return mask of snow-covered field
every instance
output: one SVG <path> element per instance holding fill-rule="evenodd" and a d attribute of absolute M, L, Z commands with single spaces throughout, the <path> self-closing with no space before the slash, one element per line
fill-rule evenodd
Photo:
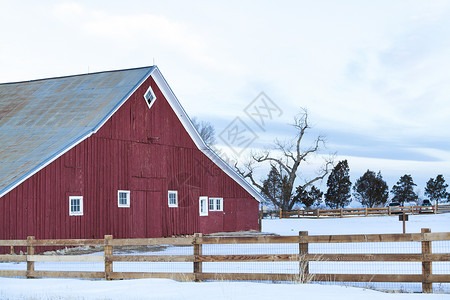
<path fill-rule="evenodd" d="M 403 233 L 403 224 L 399 219 L 398 214 L 394 216 L 370 217 L 329 218 L 315 219 L 272 219 L 264 220 L 263 224 L 262 231 L 276 233 L 282 235 L 296 235 L 300 231 L 308 231 L 310 235 L 343 234 L 368 234 L 391 233 Z M 406 222 L 406 233 L 420 233 L 421 228 L 430 228 L 432 232 L 446 232 L 450 231 L 450 213 L 445 214 L 431 214 L 409 215 L 409 221 Z"/>
<path fill-rule="evenodd" d="M 450 299 L 447 288 L 441 289 L 448 293 L 431 295 L 410 293 L 384 293 L 367 289 L 333 285 L 307 284 L 284 284 L 241 282 L 207 282 L 201 283 L 183 282 L 161 279 L 147 279 L 116 281 L 65 279 L 32 279 L 0 278 L 0 299 L 204 299 L 296 299 L 305 297 L 315 299 L 375 299 L 381 297 L 385 299 Z M 283 219 L 263 220 L 263 231 L 286 235 L 297 235 L 299 231 L 308 231 L 310 235 L 329 234 L 402 233 L 402 225 L 397 216 L 387 217 L 379 217 L 332 219 Z M 450 230 L 450 213 L 440 215 L 413 215 L 407 223 L 406 231 L 410 233 L 419 232 L 421 228 L 430 228 L 432 232 L 446 232 Z M 400 250 L 388 248 L 392 243 L 380 246 L 362 245 L 348 249 L 316 248 L 310 244 L 310 252 L 322 252 L 366 251 L 368 246 L 373 253 L 420 252 L 417 243 Z M 420 270 L 420 263 L 416 266 L 404 268 L 399 262 L 387 265 L 372 263 L 367 273 L 391 273 L 395 270 L 406 273 Z M 214 271 L 217 267 L 223 272 L 233 272 L 237 270 L 247 272 L 245 265 L 232 263 L 226 265 L 204 264 L 203 272 Z M 361 273 L 359 269 L 364 263 L 344 266 L 330 262 L 326 272 L 350 272 Z M 253 245 L 246 245 L 243 250 L 247 253 L 282 252 L 287 250 L 278 248 L 262 249 Z M 168 247 L 158 252 L 144 253 L 145 254 L 187 254 L 187 247 Z M 205 254 L 227 253 L 236 251 L 232 244 L 225 247 L 204 248 Z M 182 263 L 168 271 L 183 272 L 192 271 L 192 263 Z M 102 270 L 103 264 L 96 265 L 91 263 L 85 266 L 74 265 L 75 270 Z M 251 263 L 250 268 L 263 268 L 267 272 L 281 272 L 268 263 L 261 265 Z M 25 265 L 1 263 L 0 269 L 23 269 Z M 114 271 L 125 271 L 129 268 L 133 267 L 133 263 L 115 264 Z M 444 263 L 444 267 L 433 264 L 433 272 L 439 272 L 440 268 L 448 275 L 450 263 Z M 55 264 L 39 265 L 35 268 L 44 270 L 58 269 L 61 265 Z M 310 264 L 310 272 L 321 272 L 325 263 Z M 450 251 L 448 242 L 445 247 L 439 244 L 433 245 L 433 252 Z M 290 273 L 288 263 L 282 268 L 285 273 Z M 168 266 L 161 265 L 161 272 L 167 271 Z M 409 291 L 415 291 L 421 284 L 416 284 Z M 293 253 L 299 249 L 293 244 Z M 401 290 L 409 290 L 407 285 Z"/>
<path fill-rule="evenodd" d="M 326 286 L 314 284 L 268 284 L 244 282 L 208 282 L 204 283 L 180 282 L 163 279 L 147 279 L 116 281 L 95 281 L 68 279 L 47 279 L 29 280 L 7 279 L 1 278 L 0 283 L 0 299 L 28 299 L 32 300 L 63 299 L 79 300 L 84 299 L 148 299 L 173 300 L 177 299 L 192 300 L 204 299 L 231 300 L 247 300 L 251 299 L 266 300 L 283 299 L 281 300 L 300 299 L 367 300 L 378 300 L 382 299 L 403 300 L 415 299 L 426 300 L 450 299 L 450 294 L 421 294 L 399 293 L 384 293 L 366 289 L 336 286 Z"/>

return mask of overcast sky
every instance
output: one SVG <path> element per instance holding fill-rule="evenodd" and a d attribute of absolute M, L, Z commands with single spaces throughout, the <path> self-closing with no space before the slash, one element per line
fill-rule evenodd
<path fill-rule="evenodd" d="M 255 134 L 248 148 L 266 147 L 276 138 L 292 138 L 293 131 L 289 125 L 301 107 L 307 108 L 314 128 L 312 135 L 322 134 L 327 137 L 327 152 L 337 152 L 338 159 L 348 159 L 353 182 L 368 169 L 382 172 L 390 187 L 404 174 L 411 174 L 422 192 L 428 178 L 443 174 L 450 182 L 450 1 L 175 1 L 0 1 L 0 82 L 8 82 L 152 65 L 158 66 L 189 115 L 213 123 L 219 136 L 237 118 Z M 278 108 L 263 126 L 259 126 L 245 113 L 262 91 Z M 223 148 L 227 142 L 219 138 L 219 143 Z"/>

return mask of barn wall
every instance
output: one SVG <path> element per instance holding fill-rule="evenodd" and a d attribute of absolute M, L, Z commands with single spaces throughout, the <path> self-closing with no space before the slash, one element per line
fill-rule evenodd
<path fill-rule="evenodd" d="M 102 238 L 106 233 L 118 238 L 129 237 L 155 237 L 186 234 L 257 229 L 258 203 L 254 198 L 198 150 L 153 80 L 149 78 L 104 125 L 98 132 L 73 148 L 0 199 L 1 225 L 0 239 L 25 238 L 31 234 L 39 238 Z M 199 216 L 198 196 L 224 197 L 224 212 L 210 212 L 207 217 Z M 84 196 L 84 216 L 69 216 L 69 196 Z M 119 208 L 117 204 L 117 193 L 118 189 L 131 191 L 131 208 Z M 150 84 L 158 98 L 150 110 L 142 97 Z M 178 190 L 178 208 L 168 208 L 167 190 Z"/>

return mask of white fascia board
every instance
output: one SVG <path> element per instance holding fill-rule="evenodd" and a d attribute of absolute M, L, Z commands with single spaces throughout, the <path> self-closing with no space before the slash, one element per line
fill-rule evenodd
<path fill-rule="evenodd" d="M 212 150 L 208 147 L 199 134 L 170 87 L 157 67 L 152 70 L 151 75 L 171 107 L 176 114 L 185 129 L 194 142 L 198 149 L 204 153 L 207 157 L 223 171 L 234 180 L 256 199 L 257 201 L 262 202 L 263 198 L 257 190 L 239 174 L 232 168 Z"/>

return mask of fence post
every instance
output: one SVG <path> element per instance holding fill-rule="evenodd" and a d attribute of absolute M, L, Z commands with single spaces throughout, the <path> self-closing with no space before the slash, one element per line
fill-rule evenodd
<path fill-rule="evenodd" d="M 366 218 L 368 214 L 368 209 L 369 208 L 365 207 L 365 214 Z"/>
<path fill-rule="evenodd" d="M 391 216 L 391 208 L 389 205 L 388 210 L 388 215 Z"/>
<path fill-rule="evenodd" d="M 112 235 L 105 235 L 104 237 L 104 241 L 105 247 L 104 245 L 105 265 L 105 279 L 107 280 L 111 280 L 111 275 L 113 271 L 113 262 L 109 259 L 111 258 L 108 257 L 113 255 L 113 247 L 114 246 L 110 245 L 110 241 L 114 238 L 113 237 Z"/>
<path fill-rule="evenodd" d="M 282 219 L 282 210 L 280 207 L 279 214 L 279 219 Z"/>
<path fill-rule="evenodd" d="M 309 243 L 304 239 L 308 237 L 308 231 L 300 231 L 299 234 L 299 280 L 301 283 L 305 283 L 309 281 L 309 263 L 306 259 L 306 255 L 308 254 Z"/>
<path fill-rule="evenodd" d="M 340 211 L 340 218 L 344 217 L 343 216 L 343 208 L 341 208 Z"/>
<path fill-rule="evenodd" d="M 27 239 L 27 268 L 26 277 L 29 278 L 33 278 L 35 277 L 30 274 L 35 271 L 35 265 L 34 261 L 29 261 L 28 258 L 30 255 L 34 255 L 35 253 L 35 249 L 33 243 L 33 242 L 35 239 L 35 237 L 33 236 L 28 236 Z"/>
<path fill-rule="evenodd" d="M 202 246 L 201 241 L 199 244 L 199 239 L 202 238 L 202 233 L 195 233 L 194 236 L 193 247 L 194 247 L 193 251 L 194 257 L 193 269 L 194 275 L 194 279 L 195 283 L 200 281 L 198 277 L 199 273 L 202 273 L 202 262 L 198 262 L 199 258 L 202 254 Z"/>
<path fill-rule="evenodd" d="M 317 209 L 317 218 L 321 217 L 320 216 L 320 209 Z"/>
<path fill-rule="evenodd" d="M 432 293 L 433 289 L 432 286 L 432 282 L 430 282 L 430 278 L 429 278 L 432 273 L 432 263 L 428 255 L 432 253 L 431 244 L 431 242 L 426 240 L 425 237 L 425 233 L 429 233 L 432 231 L 428 228 L 421 228 L 422 238 L 422 277 L 423 275 L 422 284 L 422 292 L 425 293 Z"/>
<path fill-rule="evenodd" d="M 13 255 L 15 253 L 14 246 L 10 246 L 10 254 Z"/>

